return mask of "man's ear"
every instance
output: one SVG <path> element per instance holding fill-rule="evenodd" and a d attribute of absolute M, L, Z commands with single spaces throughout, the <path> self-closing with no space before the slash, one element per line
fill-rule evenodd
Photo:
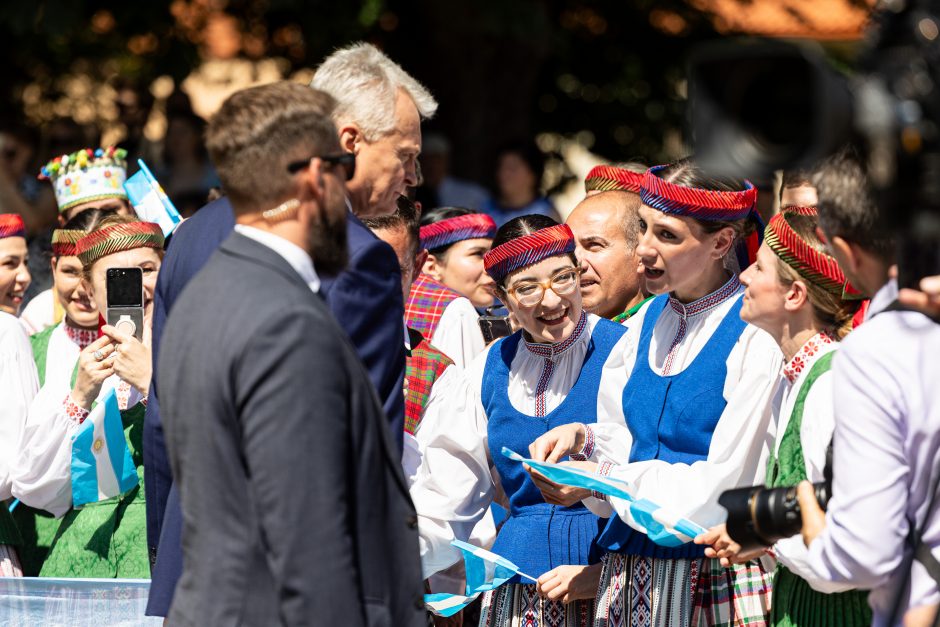
<path fill-rule="evenodd" d="M 356 154 L 358 153 L 359 144 L 363 142 L 364 138 L 360 130 L 357 126 L 350 124 L 342 126 L 339 130 L 339 134 L 340 146 L 344 151 Z"/>
<path fill-rule="evenodd" d="M 426 259 L 423 265 L 423 272 L 429 275 L 435 280 L 440 281 L 443 273 L 443 269 L 440 262 L 433 254 L 427 253 Z"/>
<path fill-rule="evenodd" d="M 830 241 L 829 246 L 833 249 L 834 256 L 840 265 L 844 263 L 846 267 L 843 268 L 843 272 L 848 275 L 858 276 L 861 259 L 859 255 L 859 251 L 854 244 L 848 242 L 839 236 L 834 236 Z"/>
<path fill-rule="evenodd" d="M 428 251 L 425 249 L 421 249 L 419 253 L 415 257 L 414 264 L 413 277 L 417 278 L 421 274 L 426 263 L 429 255 Z"/>

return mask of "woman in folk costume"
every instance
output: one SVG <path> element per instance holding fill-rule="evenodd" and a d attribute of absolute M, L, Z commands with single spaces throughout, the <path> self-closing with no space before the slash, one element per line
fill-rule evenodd
<path fill-rule="evenodd" d="M 623 365 L 624 327 L 582 311 L 578 268 L 573 252 L 575 244 L 570 228 L 544 216 L 532 215 L 511 219 L 497 233 L 492 250 L 485 257 L 487 271 L 496 283 L 497 292 L 523 329 L 490 345 L 465 371 L 461 392 L 428 404 L 422 428 L 424 456 L 411 492 L 419 515 L 423 564 L 427 576 L 460 560 L 460 552 L 450 545 L 451 539 L 470 540 L 471 532 L 501 490 L 508 499 L 509 519 L 502 525 L 492 550 L 516 564 L 521 571 L 536 577 L 560 564 L 587 564 L 597 560 L 593 542 L 601 528 L 599 519 L 580 504 L 564 508 L 546 503 L 522 466 L 499 453 L 504 446 L 527 456 L 529 443 L 555 426 L 576 420 L 624 422 L 619 397 L 627 376 Z M 519 576 L 484 597 L 481 626 L 531 625 L 589 625 L 593 609 L 589 600 L 567 605 L 538 598 L 534 584 L 523 584 Z M 598 392 L 615 391 L 609 398 Z"/>
<path fill-rule="evenodd" d="M 817 218 L 811 214 L 786 211 L 770 220 L 756 262 L 740 275 L 745 288 L 741 313 L 742 319 L 768 332 L 778 343 L 787 362 L 780 375 L 780 386 L 774 401 L 777 437 L 767 469 L 766 483 L 768 487 L 796 486 L 801 480 L 823 481 L 828 449 L 834 430 L 833 384 L 830 369 L 839 342 L 850 330 L 861 301 L 853 298 L 845 277 L 816 234 Z M 870 625 L 872 619 L 866 593 L 819 579 L 807 565 L 807 550 L 800 535 L 777 542 L 772 548 L 778 563 L 774 573 L 771 624 L 781 627 Z M 705 553 L 735 563 L 755 556 L 742 553 L 739 545 L 729 538 L 723 525 L 718 525 L 698 540 L 713 546 Z"/>
<path fill-rule="evenodd" d="M 106 277 L 108 268 L 141 268 L 143 279 L 144 325 L 142 342 L 123 330 L 104 325 L 103 335 L 81 350 L 69 378 L 49 377 L 32 404 L 14 477 L 14 494 L 28 505 L 63 517 L 40 576 L 58 577 L 149 578 L 143 494 L 142 431 L 145 404 L 151 376 L 150 330 L 153 292 L 162 258 L 164 238 L 159 225 L 111 215 L 76 243 L 76 253 L 82 263 L 85 288 L 101 313 L 107 310 Z M 118 496 L 74 507 L 74 468 L 71 439 L 96 405 L 107 402 L 113 396 L 120 412 L 127 448 L 137 472 L 136 485 Z M 96 453 L 101 449 L 102 439 L 96 439 L 92 448 Z"/>
<path fill-rule="evenodd" d="M 29 284 L 30 275 L 26 266 L 26 234 L 24 222 L 19 214 L 0 214 L 0 301 L 3 305 L 0 309 L 0 577 L 22 576 L 22 537 L 7 507 L 7 501 L 12 495 L 12 461 L 16 456 L 22 431 L 25 425 L 29 405 L 39 388 L 26 334 L 15 314 L 22 296 Z"/>
<path fill-rule="evenodd" d="M 453 360 L 458 367 L 465 367 L 484 349 L 484 340 L 478 324 L 479 316 L 475 308 L 493 305 L 493 281 L 484 271 L 483 256 L 489 249 L 496 231 L 495 222 L 487 215 L 460 208 L 442 208 L 433 210 L 422 216 L 420 229 L 421 247 L 429 253 L 422 272 L 414 281 L 406 307 L 406 324 L 421 333 L 431 344 Z"/>
<path fill-rule="evenodd" d="M 53 277 L 52 298 L 64 314 L 61 321 L 29 337 L 40 386 L 50 382 L 54 385 L 69 385 L 80 352 L 98 337 L 98 309 L 86 290 L 82 280 L 83 266 L 76 253 L 76 242 L 103 219 L 116 213 L 110 210 L 89 209 L 75 216 L 60 229 L 53 231 L 51 240 L 52 250 L 51 264 Z M 21 503 L 14 511 L 14 516 L 23 537 L 21 555 L 24 571 L 29 577 L 38 575 L 60 522 L 49 513 Z"/>
<path fill-rule="evenodd" d="M 619 439 L 630 453 L 624 458 L 594 455 L 584 466 L 632 483 L 637 500 L 645 498 L 666 509 L 707 527 L 723 521 L 726 512 L 716 502 L 723 490 L 763 482 L 771 423 L 771 402 L 781 364 L 781 352 L 769 334 L 740 320 L 742 287 L 735 273 L 757 249 L 759 232 L 748 234 L 749 222 L 760 222 L 755 213 L 756 190 L 749 182 L 705 176 L 690 160 L 652 168 L 645 174 L 641 191 L 639 255 L 649 291 L 659 295 L 636 314 L 627 331 L 629 380 L 622 396 L 626 425 L 569 425 L 540 438 L 532 447 L 535 459 L 554 459 L 579 448 L 586 437 L 599 443 Z M 757 561 L 725 569 L 718 560 L 704 558 L 704 548 L 687 541 L 675 547 L 660 546 L 649 539 L 642 524 L 633 519 L 628 501 L 613 497 L 602 502 L 588 497 L 586 504 L 611 519 L 597 543 L 607 551 L 598 591 L 595 625 L 763 625 L 769 608 L 770 576 Z M 586 496 L 586 492 L 542 483 L 546 497 L 568 501 Z M 550 589 L 556 584 L 547 577 L 541 588 Z"/>
<path fill-rule="evenodd" d="M 126 179 L 126 150 L 113 147 L 87 148 L 51 159 L 41 170 L 38 179 L 49 181 L 53 187 L 59 212 L 58 223 L 62 227 L 85 211 L 96 209 L 131 216 L 135 215 L 123 186 Z M 37 333 L 61 322 L 65 314 L 64 303 L 56 299 L 57 292 L 52 287 L 36 295 L 24 308 L 21 318 L 29 333 Z"/>

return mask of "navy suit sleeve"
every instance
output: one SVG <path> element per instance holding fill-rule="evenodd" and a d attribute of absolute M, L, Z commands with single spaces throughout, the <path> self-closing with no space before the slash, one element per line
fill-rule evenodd
<path fill-rule="evenodd" d="M 389 245 L 374 236 L 350 215 L 349 242 L 351 255 L 348 267 L 334 279 L 324 282 L 324 296 L 336 319 L 346 332 L 368 372 L 381 401 L 399 452 L 402 448 L 404 421 L 404 402 L 403 387 L 405 368 L 404 327 L 404 305 L 402 300 L 400 270 L 397 258 Z"/>

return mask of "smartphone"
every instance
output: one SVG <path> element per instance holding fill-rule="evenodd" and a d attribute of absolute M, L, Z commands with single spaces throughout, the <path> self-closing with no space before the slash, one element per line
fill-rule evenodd
<path fill-rule="evenodd" d="M 142 270 L 138 268 L 108 268 L 106 276 L 107 308 L 105 317 L 108 324 L 126 333 L 133 335 L 139 340 L 143 339 L 144 308 L 144 300 L 142 278 Z"/>
<path fill-rule="evenodd" d="M 494 315 L 491 308 L 487 308 L 484 313 L 478 320 L 479 325 L 486 344 L 488 344 L 501 337 L 509 336 L 513 332 L 509 321 L 508 316 Z"/>

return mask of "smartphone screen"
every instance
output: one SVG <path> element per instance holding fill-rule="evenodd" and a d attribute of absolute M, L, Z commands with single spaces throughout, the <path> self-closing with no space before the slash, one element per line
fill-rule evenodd
<path fill-rule="evenodd" d="M 106 278 L 107 304 L 109 308 L 132 307 L 143 307 L 142 270 L 139 268 L 108 268 Z"/>

